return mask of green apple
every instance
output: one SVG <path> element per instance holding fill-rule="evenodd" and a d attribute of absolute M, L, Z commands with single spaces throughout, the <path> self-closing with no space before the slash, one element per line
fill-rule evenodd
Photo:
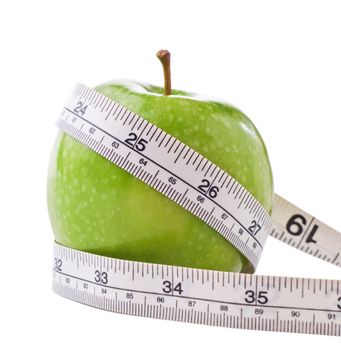
<path fill-rule="evenodd" d="M 218 233 L 202 221 L 171 200 L 80 143 L 64 132 L 60 132 L 57 137 L 50 161 L 47 188 L 49 213 L 56 241 L 65 246 L 101 255 L 131 260 L 227 271 L 251 271 L 250 264 L 243 255 Z M 273 196 L 273 180 L 266 147 L 254 124 L 239 110 L 226 103 L 199 95 L 170 88 L 169 66 L 163 62 L 165 75 L 165 88 L 132 81 L 112 81 L 99 86 L 96 90 L 126 107 L 172 135 L 198 152 L 226 171 L 235 178 L 257 198 L 267 211 L 271 212 Z"/>

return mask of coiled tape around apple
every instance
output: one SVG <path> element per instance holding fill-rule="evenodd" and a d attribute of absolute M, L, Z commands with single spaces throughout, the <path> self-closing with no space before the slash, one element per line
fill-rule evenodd
<path fill-rule="evenodd" d="M 53 288 L 55 292 L 67 298 L 106 310 L 128 314 L 180 321 L 238 328 L 332 335 L 341 336 L 341 281 L 318 279 L 267 276 L 217 271 L 115 259 L 79 251 L 54 243 L 53 268 Z M 268 234 L 298 249 L 336 265 L 340 267 L 341 234 L 282 198 L 276 194 L 271 218 L 256 199 L 231 176 L 192 149 L 146 120 L 92 89 L 79 84 L 72 93 L 57 123 L 61 129 L 86 146 L 117 165 L 166 196 L 208 224 L 244 254 L 252 264 L 252 271 L 256 266 Z"/>

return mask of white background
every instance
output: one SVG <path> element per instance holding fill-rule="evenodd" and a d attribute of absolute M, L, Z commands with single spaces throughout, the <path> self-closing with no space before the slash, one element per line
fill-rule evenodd
<path fill-rule="evenodd" d="M 266 349 L 308 346 L 312 349 L 323 347 L 341 348 L 340 338 L 237 330 L 148 319 L 109 313 L 84 306 L 59 297 L 51 292 L 51 244 L 53 239 L 46 206 L 46 174 L 49 155 L 57 129 L 54 124 L 64 102 L 77 81 L 92 86 L 114 78 L 129 78 L 162 85 L 161 67 L 154 55 L 159 48 L 168 48 L 172 53 L 173 87 L 219 97 L 239 107 L 253 120 L 266 142 L 273 168 L 276 192 L 341 231 L 340 199 L 341 97 L 341 3 L 337 1 L 213 1 L 60 1 L 32 1 L 2 1 L 0 7 L 0 152 L 1 250 L 0 257 L 1 309 L 0 347 L 4 349 L 24 348 L 45 349 L 98 349 L 103 348 L 170 349 L 245 348 L 257 345 Z M 257 272 L 267 274 L 330 278 L 341 279 L 341 269 L 299 252 L 273 239 L 269 239 Z"/>

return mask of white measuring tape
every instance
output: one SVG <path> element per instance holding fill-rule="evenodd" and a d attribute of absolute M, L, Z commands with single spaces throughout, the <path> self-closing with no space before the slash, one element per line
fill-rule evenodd
<path fill-rule="evenodd" d="M 239 328 L 336 335 L 341 336 L 341 281 L 299 278 L 275 277 L 197 269 L 122 260 L 95 255 L 54 244 L 53 288 L 59 294 L 82 303 L 112 311 L 158 318 Z M 271 218 L 261 205 L 249 192 L 227 173 L 183 143 L 139 116 L 94 90 L 80 84 L 75 88 L 58 121 L 59 127 L 77 140 L 154 188 L 208 224 L 245 255 L 255 269 L 262 252 L 268 234 L 305 252 L 341 267 L 341 234 L 280 197 L 276 195 Z"/>

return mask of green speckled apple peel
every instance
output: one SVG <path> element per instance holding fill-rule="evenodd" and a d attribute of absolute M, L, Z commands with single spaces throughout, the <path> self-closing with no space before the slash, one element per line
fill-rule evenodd
<path fill-rule="evenodd" d="M 106 256 L 131 260 L 226 271 L 243 272 L 252 272 L 251 266 L 243 255 L 218 233 L 202 221 L 166 197 L 61 131 L 57 138 L 50 162 L 48 178 L 48 208 L 56 241 L 68 247 Z M 273 185 L 272 174 L 266 149 L 262 139 L 252 122 L 240 111 L 224 102 L 211 100 L 198 95 L 172 89 L 172 96 L 163 96 L 163 88 L 136 82 L 119 80 L 107 83 L 95 88 L 101 93 L 123 105 L 172 135 L 206 157 L 234 177 L 257 198 L 267 211 L 271 212 L 273 193 Z"/>

